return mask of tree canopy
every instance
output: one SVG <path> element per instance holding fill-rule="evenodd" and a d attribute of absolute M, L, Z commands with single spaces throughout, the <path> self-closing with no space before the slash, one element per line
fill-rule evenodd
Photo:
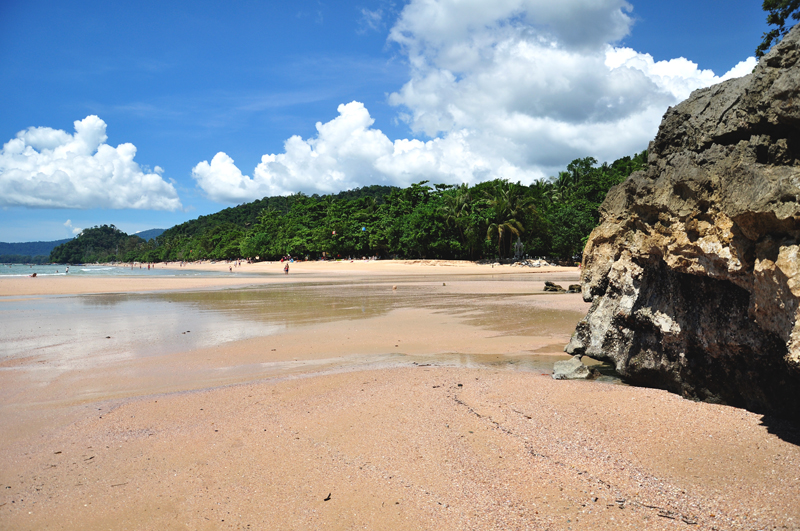
<path fill-rule="evenodd" d="M 800 20 L 800 0 L 764 0 L 762 6 L 764 11 L 768 12 L 767 19 L 767 23 L 776 27 L 769 31 L 764 33 L 762 41 L 756 49 L 755 54 L 756 58 L 760 58 L 768 52 L 774 44 L 778 43 L 782 37 L 786 35 L 793 24 L 786 28 L 787 19 Z"/>
<path fill-rule="evenodd" d="M 127 236 L 112 225 L 88 229 L 78 238 L 53 250 L 51 260 L 55 262 L 126 261 L 151 262 L 208 259 L 227 260 L 241 258 L 275 259 L 288 255 L 305 258 L 379 256 L 383 257 L 458 259 L 505 258 L 511 256 L 517 239 L 522 243 L 526 255 L 571 259 L 581 254 L 590 232 L 599 222 L 598 209 L 609 189 L 646 164 L 646 152 L 600 165 L 591 157 L 573 160 L 558 176 L 536 182 L 529 186 L 498 179 L 470 186 L 438 184 L 422 181 L 403 188 L 376 185 L 331 195 L 311 196 L 299 193 L 284 197 L 270 197 L 234 207 L 172 227 L 147 243 L 135 236 Z"/>
<path fill-rule="evenodd" d="M 50 252 L 50 262 L 73 264 L 91 262 L 130 261 L 137 258 L 146 245 L 145 241 L 137 236 L 130 236 L 112 225 L 102 225 L 84 230 L 79 236 L 60 245 Z"/>

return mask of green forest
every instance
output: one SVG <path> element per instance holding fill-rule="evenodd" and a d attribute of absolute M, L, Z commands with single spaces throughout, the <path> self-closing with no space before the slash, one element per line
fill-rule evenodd
<path fill-rule="evenodd" d="M 65 264 L 137 260 L 142 252 L 146 252 L 148 245 L 142 238 L 134 235 L 130 236 L 112 225 L 105 225 L 84 230 L 79 236 L 56 247 L 50 252 L 50 262 Z"/>
<path fill-rule="evenodd" d="M 434 184 L 424 181 L 402 188 L 376 185 L 325 196 L 297 194 L 284 197 L 270 197 L 234 207 L 172 227 L 156 238 L 146 242 L 137 236 L 129 236 L 112 225 L 87 229 L 79 237 L 54 249 L 50 256 L 51 261 L 61 263 L 124 261 L 158 262 L 162 261 L 225 260 L 244 258 L 270 260 L 289 255 L 299 258 L 378 256 L 382 258 L 479 259 L 505 259 L 513 254 L 513 245 L 519 238 L 527 255 L 570 261 L 581 254 L 589 234 L 599 221 L 598 209 L 609 189 L 646 165 L 648 153 L 644 152 L 600 165 L 591 157 L 573 160 L 558 176 L 527 186 L 502 180 L 487 181 L 474 186 Z"/>

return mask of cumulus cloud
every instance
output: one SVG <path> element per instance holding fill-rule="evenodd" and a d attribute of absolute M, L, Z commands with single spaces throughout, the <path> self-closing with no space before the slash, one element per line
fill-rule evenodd
<path fill-rule="evenodd" d="M 559 2 L 535 0 L 502 0 L 460 15 L 462 4 L 454 0 L 422 0 L 409 4 L 389 36 L 409 54 L 412 78 L 389 98 L 392 104 L 408 109 L 405 118 L 413 131 L 430 136 L 448 134 L 454 130 L 480 131 L 481 144 L 471 143 L 477 151 L 492 138 L 499 140 L 510 163 L 523 167 L 533 166 L 549 170 L 573 158 L 590 154 L 606 161 L 644 148 L 655 132 L 665 109 L 688 97 L 692 90 L 719 82 L 723 79 L 683 58 L 657 62 L 648 54 L 613 45 L 631 30 L 630 5 L 620 0 L 566 0 Z M 499 142 L 488 142 L 495 150 Z"/>
<path fill-rule="evenodd" d="M 192 174 L 209 197 L 221 202 L 239 202 L 269 195 L 299 191 L 327 193 L 358 186 L 382 183 L 404 186 L 423 179 L 449 183 L 473 183 L 498 177 L 526 183 L 555 173 L 572 159 L 589 155 L 608 161 L 642 150 L 653 137 L 666 109 L 686 98 L 693 90 L 749 73 L 756 61 L 748 58 L 720 77 L 684 58 L 656 62 L 650 55 L 617 44 L 633 29 L 632 6 L 623 0 L 493 0 L 413 0 L 403 8 L 388 37 L 408 59 L 409 80 L 388 98 L 416 138 L 392 140 L 375 128 L 367 109 L 358 101 L 339 106 L 339 116 L 326 123 L 318 123 L 315 138 L 292 137 L 285 142 L 285 153 L 265 155 L 250 177 L 242 173 L 225 153 L 218 153 L 211 161 L 198 164 Z"/>
<path fill-rule="evenodd" d="M 486 176 L 493 171 L 510 178 L 523 178 L 499 156 L 483 157 L 471 151 L 468 145 L 469 131 L 455 132 L 444 138 L 436 138 L 425 142 L 415 139 L 390 140 L 384 133 L 371 127 L 374 121 L 362 103 L 356 101 L 338 106 L 339 116 L 326 123 L 317 123 L 317 136 L 306 140 L 294 135 L 284 143 L 285 153 L 264 155 L 251 177 L 243 174 L 227 154 L 217 153 L 210 162 L 204 161 L 194 167 L 191 174 L 210 199 L 224 203 L 236 203 L 266 196 L 287 194 L 301 190 L 313 192 L 330 193 L 371 184 L 389 184 L 403 186 L 423 178 L 432 179 L 438 182 L 464 182 L 473 180 L 477 176 Z"/>
<path fill-rule="evenodd" d="M 131 143 L 120 144 L 115 148 L 107 144 L 106 122 L 93 115 L 74 122 L 75 134 L 46 127 L 33 127 L 17 133 L 16 137 L 4 144 L 0 156 L 0 205 L 53 208 L 88 208 L 176 210 L 182 207 L 173 185 L 163 180 L 157 166 L 156 173 L 145 172 L 134 160 L 137 148 Z"/>
<path fill-rule="evenodd" d="M 741 61 L 726 73 L 721 76 L 720 80 L 723 81 L 729 79 L 742 77 L 752 72 L 758 62 L 755 57 L 750 57 L 742 61 Z"/>
<path fill-rule="evenodd" d="M 487 51 L 484 46 L 501 35 L 507 35 L 521 28 L 532 41 L 555 44 L 568 49 L 596 49 L 610 42 L 615 42 L 627 35 L 633 22 L 628 13 L 632 8 L 625 0 L 563 0 L 556 2 L 549 0 L 497 0 L 490 2 L 479 0 L 412 0 L 403 10 L 400 17 L 390 33 L 390 39 L 406 47 L 411 58 L 423 56 L 450 68 L 466 59 L 477 61 L 489 59 L 482 51 Z M 481 51 L 469 45 L 470 41 L 479 44 Z"/>
<path fill-rule="evenodd" d="M 83 229 L 76 227 L 74 227 L 70 219 L 68 219 L 64 224 L 64 226 L 70 230 L 71 230 L 72 234 L 77 235 L 79 235 L 83 230 Z"/>

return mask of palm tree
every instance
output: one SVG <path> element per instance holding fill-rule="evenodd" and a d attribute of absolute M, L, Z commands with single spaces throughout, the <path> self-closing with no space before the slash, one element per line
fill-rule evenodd
<path fill-rule="evenodd" d="M 444 193 L 442 197 L 444 203 L 439 209 L 444 218 L 446 224 L 457 229 L 460 237 L 460 241 L 468 250 L 470 256 L 474 255 L 475 232 L 475 228 L 471 222 L 471 218 L 473 211 L 474 204 L 468 185 L 464 183 Z"/>
<path fill-rule="evenodd" d="M 571 172 L 564 171 L 560 172 L 557 178 L 550 177 L 550 185 L 547 191 L 547 196 L 551 203 L 557 203 L 568 202 L 572 196 L 581 179 L 581 174 L 575 170 Z"/>
<path fill-rule="evenodd" d="M 491 223 L 487 230 L 487 240 L 491 240 L 495 232 L 498 236 L 498 253 L 501 259 L 503 258 L 503 244 L 506 233 L 510 233 L 519 237 L 524 230 L 524 228 L 520 222 L 515 219 L 511 219 L 501 223 Z"/>
<path fill-rule="evenodd" d="M 374 214 L 378 206 L 376 201 L 373 196 L 367 196 L 362 199 L 362 210 L 364 211 L 369 215 Z"/>
<path fill-rule="evenodd" d="M 445 193 L 442 198 L 444 203 L 440 208 L 440 212 L 443 214 L 446 223 L 458 229 L 463 239 L 463 227 L 465 222 L 469 216 L 471 208 L 471 198 L 468 185 L 462 184 L 451 192 Z"/>
<path fill-rule="evenodd" d="M 498 237 L 498 254 L 502 259 L 506 234 L 512 234 L 519 237 L 525 229 L 521 221 L 527 215 L 533 214 L 535 209 L 531 197 L 524 194 L 524 189 L 521 185 L 498 180 L 490 193 L 487 193 L 489 204 L 494 211 L 494 221 L 489 224 L 487 231 L 487 240 L 491 240 L 495 233 Z"/>

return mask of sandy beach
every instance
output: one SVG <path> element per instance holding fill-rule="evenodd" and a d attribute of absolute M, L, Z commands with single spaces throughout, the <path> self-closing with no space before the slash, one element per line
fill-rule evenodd
<path fill-rule="evenodd" d="M 507 265 L 480 265 L 472 262 L 437 260 L 354 260 L 350 261 L 314 261 L 290 263 L 290 275 L 284 275 L 284 262 L 260 262 L 249 264 L 243 261 L 238 267 L 232 263 L 207 261 L 188 263 L 184 266 L 176 262 L 165 264 L 156 264 L 155 268 L 160 272 L 191 270 L 224 274 L 229 273 L 228 277 L 157 277 L 131 279 L 124 277 L 82 277 L 68 276 L 32 278 L 28 277 L 0 278 L 0 296 L 108 293 L 226 288 L 276 283 L 325 282 L 358 277 L 364 275 L 373 278 L 424 276 L 424 277 L 486 275 L 499 277 L 524 273 L 545 273 L 577 279 L 574 268 L 555 266 L 548 266 L 537 268 L 524 268 Z"/>
<path fill-rule="evenodd" d="M 800 436 L 795 425 L 728 406 L 692 402 L 665 392 L 604 381 L 572 382 L 551 380 L 550 370 L 588 306 L 577 294 L 543 294 L 544 279 L 565 285 L 579 281 L 577 268 L 527 268 L 430 261 L 292 263 L 287 276 L 279 263 L 190 265 L 231 276 L 122 278 L 53 277 L 0 279 L 0 330 L 5 338 L 0 367 L 0 529 L 438 529 L 800 529 Z"/>

